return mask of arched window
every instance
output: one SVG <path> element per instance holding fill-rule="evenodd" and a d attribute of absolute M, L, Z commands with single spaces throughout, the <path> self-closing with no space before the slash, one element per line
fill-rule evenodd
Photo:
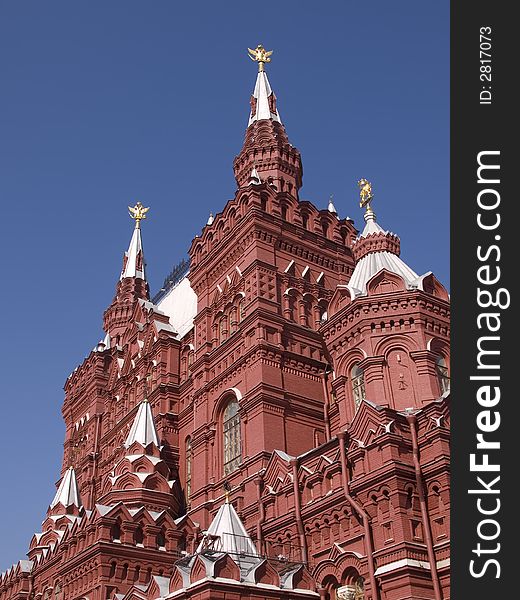
<path fill-rule="evenodd" d="M 438 356 L 436 363 L 436 368 L 441 394 L 443 394 L 450 390 L 450 378 L 448 369 L 446 361 L 443 356 Z"/>
<path fill-rule="evenodd" d="M 322 230 L 323 236 L 327 237 L 328 235 L 329 228 L 329 224 L 327 222 L 323 221 L 322 224 Z"/>
<path fill-rule="evenodd" d="M 281 207 L 281 216 L 283 220 L 287 220 L 288 211 L 287 206 L 282 204 Z"/>
<path fill-rule="evenodd" d="M 223 443 L 224 465 L 224 474 L 227 475 L 236 469 L 239 465 L 241 461 L 241 441 L 240 428 L 239 405 L 237 399 L 231 399 L 228 403 L 223 414 Z"/>
<path fill-rule="evenodd" d="M 157 534 L 156 539 L 157 544 L 158 548 L 165 548 L 166 544 L 166 540 L 165 533 L 163 529 L 161 529 L 161 531 Z"/>
<path fill-rule="evenodd" d="M 57 600 L 62 600 L 62 596 L 61 587 L 60 583 L 56 583 L 54 589 L 54 599 Z"/>
<path fill-rule="evenodd" d="M 186 480 L 185 492 L 186 496 L 186 502 L 187 506 L 190 506 L 191 486 L 192 455 L 192 450 L 191 437 L 186 437 L 185 448 L 186 456 L 185 454 Z"/>
<path fill-rule="evenodd" d="M 357 362 L 351 369 L 351 381 L 353 398 L 355 406 L 356 412 L 359 407 L 361 403 L 366 397 L 365 390 L 364 373 Z"/>
<path fill-rule="evenodd" d="M 335 592 L 335 596 L 337 600 L 365 600 L 365 593 L 364 578 L 359 576 L 355 580 L 348 584 L 336 587 Z"/>
<path fill-rule="evenodd" d="M 306 229 L 308 229 L 309 219 L 309 217 L 307 213 L 302 213 L 301 216 L 302 222 L 302 226 Z"/>
<path fill-rule="evenodd" d="M 221 344 L 227 337 L 227 318 L 226 316 L 222 316 L 219 321 L 219 340 Z"/>

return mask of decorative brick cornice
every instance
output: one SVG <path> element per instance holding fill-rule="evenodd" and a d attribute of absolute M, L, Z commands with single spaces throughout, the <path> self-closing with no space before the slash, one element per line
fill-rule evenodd
<path fill-rule="evenodd" d="M 356 263 L 369 253 L 382 252 L 389 252 L 398 256 L 400 255 L 400 241 L 399 237 L 391 233 L 388 232 L 384 233 L 373 233 L 357 239 L 352 246 L 352 250 Z"/>

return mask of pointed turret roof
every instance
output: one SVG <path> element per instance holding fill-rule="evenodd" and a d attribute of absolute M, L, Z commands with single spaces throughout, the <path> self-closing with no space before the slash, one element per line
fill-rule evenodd
<path fill-rule="evenodd" d="M 104 331 L 109 335 L 108 342 L 104 341 L 106 349 L 111 346 L 111 339 L 121 334 L 127 327 L 131 318 L 136 302 L 140 299 L 149 300 L 149 289 L 145 273 L 145 265 L 140 227 L 141 220 L 145 219 L 149 209 L 138 202 L 134 207 L 128 207 L 131 218 L 135 220 L 135 226 L 128 250 L 124 255 L 122 270 L 116 288 L 116 294 L 111 304 L 104 313 L 103 324 Z"/>
<path fill-rule="evenodd" d="M 135 441 L 145 448 L 152 443 L 159 449 L 159 440 L 154 421 L 153 416 L 149 402 L 145 399 L 141 403 L 125 443 L 125 447 L 129 448 Z"/>
<path fill-rule="evenodd" d="M 248 126 L 257 120 L 270 119 L 282 123 L 276 105 L 276 98 L 271 88 L 266 72 L 263 70 L 258 72 L 255 87 L 252 96 L 252 109 L 249 120 Z"/>
<path fill-rule="evenodd" d="M 138 278 L 146 280 L 144 258 L 140 226 L 136 226 L 139 222 L 137 220 L 129 246 L 128 251 L 125 252 L 125 259 L 123 268 L 121 273 L 120 280 L 127 278 Z"/>
<path fill-rule="evenodd" d="M 250 100 L 250 110 L 244 145 L 239 155 L 235 158 L 234 165 L 235 177 L 240 188 L 255 183 L 265 183 L 275 187 L 279 190 L 291 193 L 297 198 L 297 192 L 302 184 L 302 176 L 303 172 L 300 155 L 297 149 L 290 144 L 288 137 L 276 106 L 276 98 L 264 69 L 264 64 L 270 62 L 271 51 L 266 51 L 261 44 L 253 50 L 248 48 L 251 59 L 258 63 L 258 71 L 254 88 Z"/>
<path fill-rule="evenodd" d="M 205 533 L 206 540 L 202 540 L 196 552 L 201 552 L 207 543 L 208 538 L 216 541 L 214 542 L 213 549 L 221 552 L 225 552 L 231 554 L 232 558 L 241 555 L 258 556 L 258 552 L 251 538 L 232 504 L 226 498 L 226 502 L 220 507 L 208 529 Z"/>
<path fill-rule="evenodd" d="M 328 207 L 328 211 L 333 214 L 336 214 L 337 216 L 337 211 L 334 204 L 331 196 L 329 200 Z"/>
<path fill-rule="evenodd" d="M 74 504 L 78 509 L 82 506 L 74 468 L 72 466 L 68 468 L 63 477 L 53 500 L 50 505 L 50 509 L 59 504 L 66 508 Z"/>

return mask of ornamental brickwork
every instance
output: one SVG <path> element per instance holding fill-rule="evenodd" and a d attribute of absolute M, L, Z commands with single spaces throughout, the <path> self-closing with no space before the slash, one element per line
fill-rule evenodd
<path fill-rule="evenodd" d="M 32 537 L 27 556 L 0 577 L 0 599 L 77 600 L 152 600 L 162 598 L 411 600 L 449 598 L 449 296 L 431 272 L 418 277 L 399 257 L 400 239 L 377 224 L 372 210 L 366 212 L 366 228 L 360 233 L 351 220 L 339 218 L 331 202 L 325 211 L 298 197 L 303 172 L 299 151 L 290 144 L 261 62 L 244 145 L 233 164 L 238 187 L 234 196 L 192 241 L 188 275 L 162 291 L 156 305 L 150 300 L 139 227 L 134 232 L 113 301 L 104 314 L 105 337 L 67 379 L 62 412 L 66 428 L 60 485 L 39 531 Z"/>

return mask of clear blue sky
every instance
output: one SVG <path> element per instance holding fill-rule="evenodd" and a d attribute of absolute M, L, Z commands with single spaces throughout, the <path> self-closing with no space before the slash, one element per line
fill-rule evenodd
<path fill-rule="evenodd" d="M 152 294 L 205 224 L 209 212 L 219 212 L 236 191 L 231 165 L 242 144 L 256 71 L 245 50 L 260 43 L 275 51 L 268 72 L 290 140 L 302 153 L 305 183 L 300 196 L 325 208 L 331 192 L 340 215 L 353 217 L 358 227 L 363 225 L 356 183 L 361 176 L 373 181 L 378 222 L 401 236 L 402 256 L 419 274 L 431 270 L 448 286 L 449 268 L 449 2 L 324 0 L 285 0 L 281 2 L 91 0 L 87 2 L 64 0 L 3 0 L 0 4 L 0 191 L 2 230 L 0 237 L 2 339 L 0 348 L 2 492 L 0 496 L 0 571 L 23 557 L 33 532 L 38 531 L 59 479 L 64 428 L 60 413 L 64 381 L 100 338 L 102 313 L 111 301 L 132 228 L 126 207 L 139 200 L 151 208 L 142 232 Z"/>

